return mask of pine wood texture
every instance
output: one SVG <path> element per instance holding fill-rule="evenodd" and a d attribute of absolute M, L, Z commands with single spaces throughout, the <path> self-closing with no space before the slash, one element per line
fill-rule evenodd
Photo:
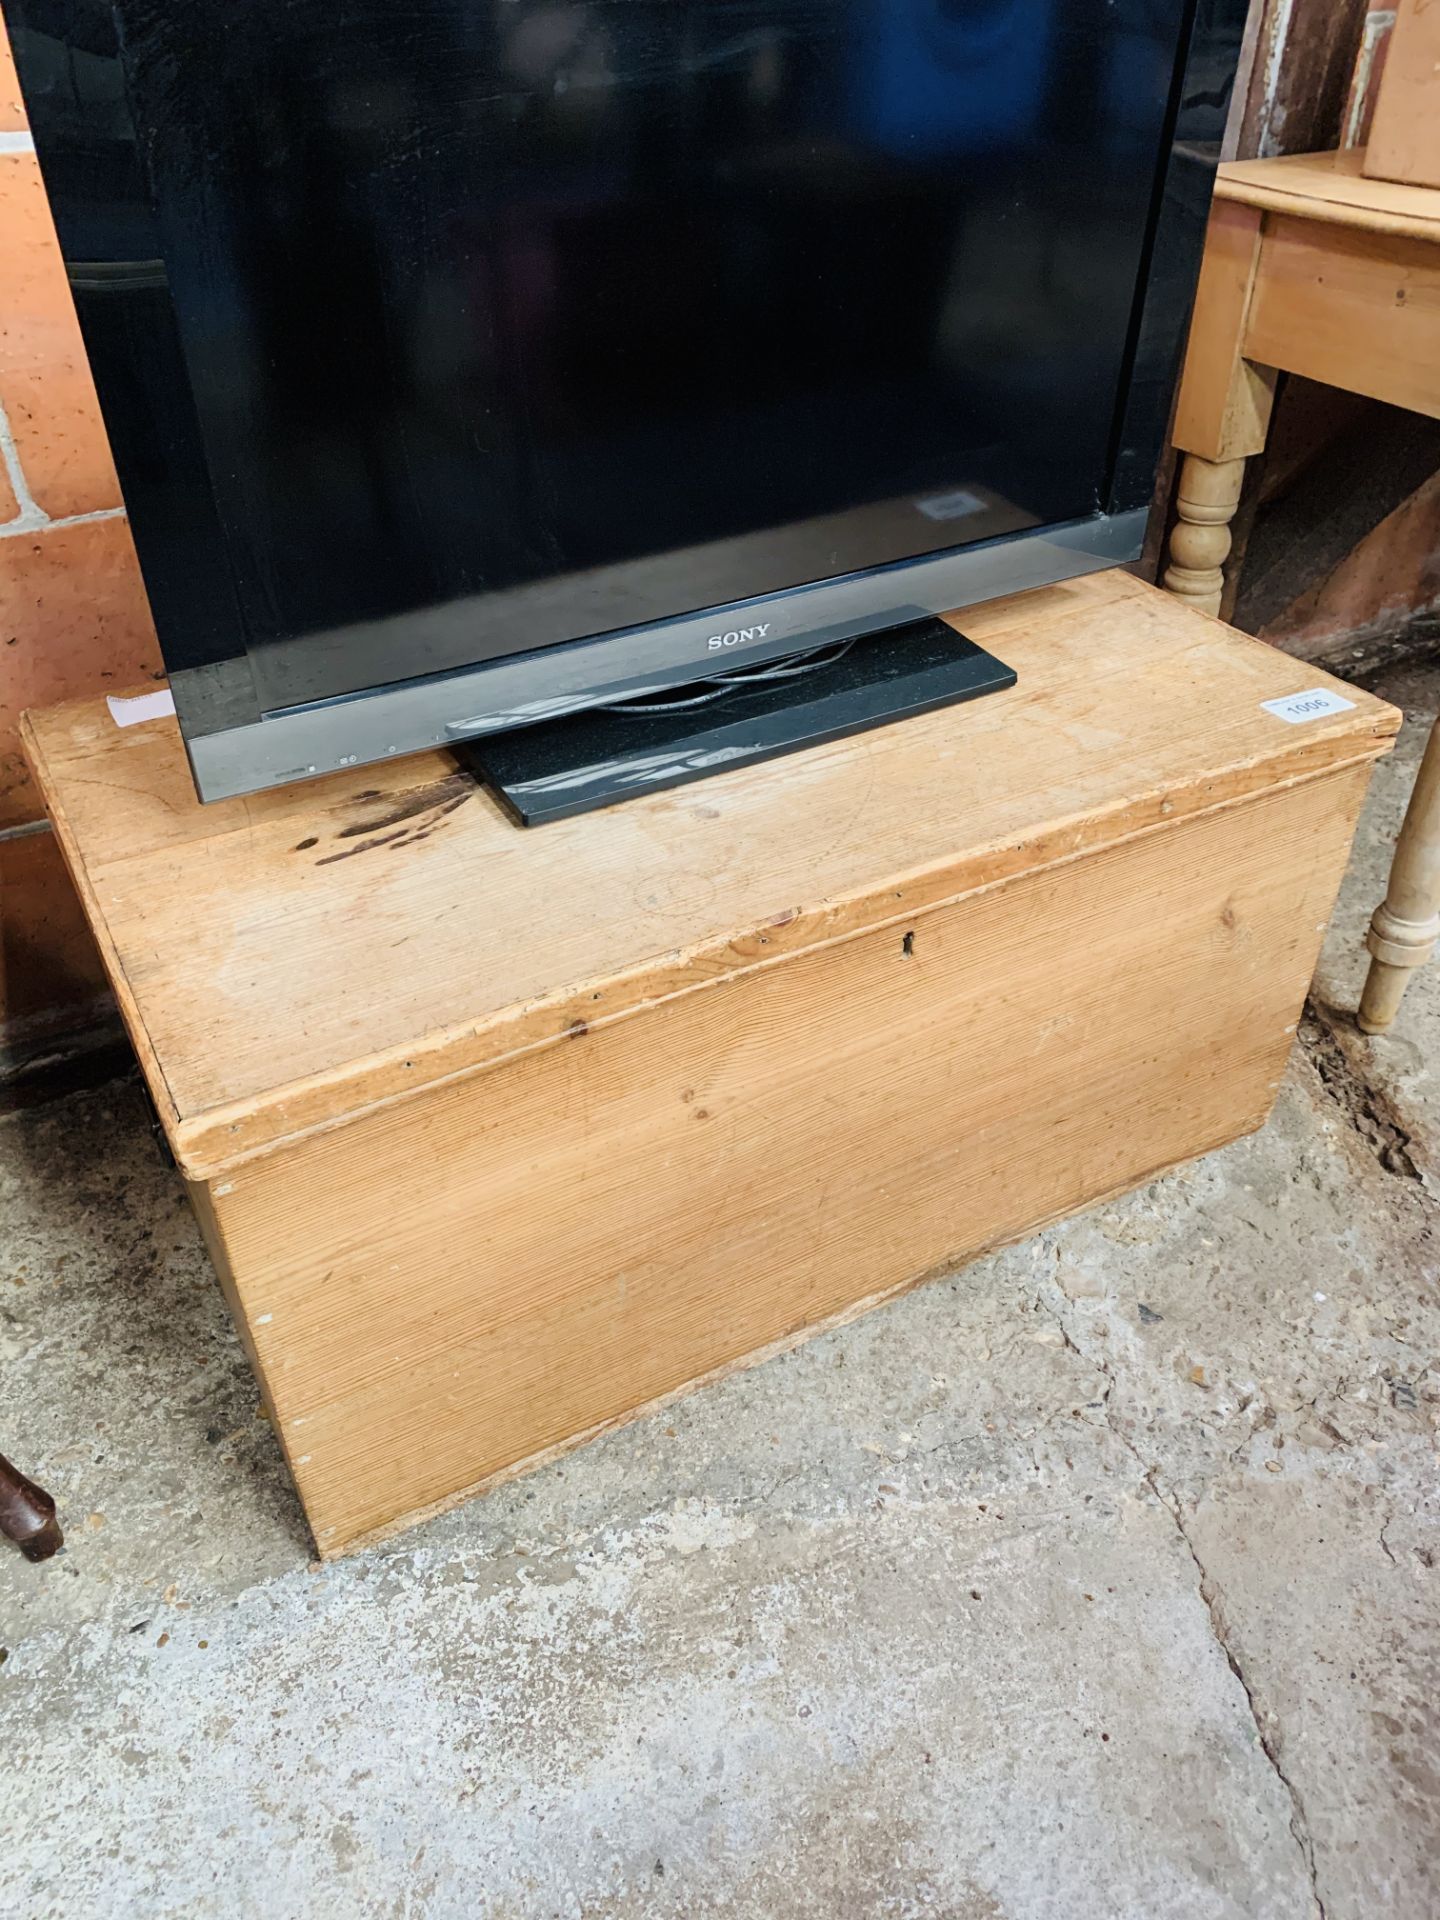
<path fill-rule="evenodd" d="M 1207 612 L 1217 612 L 1224 585 L 1224 565 L 1233 544 L 1230 528 L 1239 500 L 1246 462 L 1238 457 L 1214 463 L 1193 452 L 1184 456 L 1175 496 L 1176 521 L 1170 536 L 1170 562 L 1163 577 L 1167 591 Z"/>
<path fill-rule="evenodd" d="M 1396 1017 L 1412 973 L 1431 959 L 1440 933 L 1440 725 L 1437 721 L 1431 731 L 1397 843 L 1386 896 L 1374 914 L 1366 942 L 1372 957 L 1357 1017 L 1363 1031 L 1373 1034 L 1386 1032 Z"/>
<path fill-rule="evenodd" d="M 1172 593 L 1207 611 L 1218 611 L 1243 458 L 1260 451 L 1265 437 L 1237 403 L 1278 369 L 1440 419 L 1440 85 L 1435 56 L 1440 47 L 1440 6 L 1401 8 L 1375 123 L 1373 156 L 1360 151 L 1228 164 L 1220 169 L 1176 418 L 1175 443 L 1187 453 L 1165 584 Z M 1366 1032 L 1383 1033 L 1395 1019 L 1410 974 L 1431 957 L 1440 928 L 1440 741 L 1431 741 L 1402 831 L 1386 900 L 1377 908 L 1369 938 L 1372 961 L 1358 1016 Z"/>
<path fill-rule="evenodd" d="M 895 1291 L 938 1265 L 1020 1233 L 1261 1123 L 1273 1096 L 1369 773 L 1400 717 L 1361 692 L 1342 713 L 1292 727 L 1260 705 L 1323 677 L 1118 572 L 967 611 L 963 627 L 1017 667 L 1018 687 L 977 703 L 526 835 L 438 755 L 203 810 L 195 803 L 172 722 L 119 730 L 92 704 L 29 716 L 28 748 L 324 1555 L 343 1551 Z"/>
<path fill-rule="evenodd" d="M 953 1260 L 997 1243 L 1260 1124 L 1269 1109 L 1366 782 L 1355 767 L 1025 877 L 766 969 L 732 975 L 666 1016 L 619 1022 L 495 1073 L 453 1084 L 239 1167 L 212 1191 L 221 1244 L 320 1550 L 337 1551 L 456 1494 Z"/>
<path fill-rule="evenodd" d="M 1262 363 L 1430 416 L 1440 418 L 1440 222 L 1431 240 L 1331 226 L 1315 220 L 1275 214 L 1267 218 L 1259 271 L 1246 325 L 1244 347 L 1248 362 Z"/>
<path fill-rule="evenodd" d="M 1177 403 L 1173 436 L 1176 446 L 1214 463 L 1227 462 L 1259 452 L 1265 444 L 1273 405 L 1275 379 L 1272 369 L 1252 366 L 1244 356 L 1246 329 L 1260 257 L 1262 216 L 1251 208 L 1217 199 L 1212 207 L 1198 284 L 1184 375 Z"/>
<path fill-rule="evenodd" d="M 441 752 L 269 794 L 199 807 L 173 721 L 117 729 L 102 702 L 74 703 L 27 716 L 26 743 L 60 840 L 90 906 L 132 1034 L 160 1084 L 163 1117 L 178 1163 L 196 1177 L 361 1108 L 617 1018 L 745 966 L 759 965 L 873 922 L 876 874 L 894 879 L 892 917 L 1213 802 L 1217 753 L 1229 798 L 1270 785 L 1275 755 L 1302 768 L 1354 753 L 1350 724 L 1278 729 L 1257 700 L 1306 686 L 1311 670 L 1177 614 L 1173 602 L 1115 571 L 967 611 L 964 630 L 1024 670 L 1017 689 L 979 703 L 525 835 Z M 1257 688 L 1255 701 L 1235 700 L 1237 677 Z"/>
<path fill-rule="evenodd" d="M 1440 189 L 1440 7 L 1432 0 L 1397 0 L 1396 15 L 1376 104 L 1365 170 L 1382 179 Z"/>
<path fill-rule="evenodd" d="M 1440 418 L 1440 192 L 1368 178 L 1362 151 L 1227 163 L 1218 173 L 1175 419 L 1173 444 L 1187 455 L 1164 583 L 1170 591 L 1204 612 L 1219 612 L 1242 473 L 1233 465 L 1264 450 L 1277 372 L 1301 375 L 1353 393 Z"/>
<path fill-rule="evenodd" d="M 1367 149 L 1357 148 L 1344 151 L 1281 156 L 1277 158 L 1227 162 L 1218 169 L 1215 190 L 1216 200 L 1324 220 L 1380 234 L 1392 234 L 1424 240 L 1434 238 L 1440 221 L 1440 190 L 1374 178 L 1365 172 Z"/>

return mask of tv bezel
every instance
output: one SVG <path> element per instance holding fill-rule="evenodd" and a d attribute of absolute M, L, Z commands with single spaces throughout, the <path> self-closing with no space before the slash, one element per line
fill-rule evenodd
<path fill-rule="evenodd" d="M 1139 559 L 1186 328 L 1232 70 L 1223 53 L 1243 25 L 1245 0 L 1187 0 L 1117 405 L 1107 484 L 1093 514 L 632 627 L 492 658 L 461 669 L 377 685 L 337 698 L 266 713 L 256 686 L 177 336 L 86 328 L 99 383 L 143 574 L 153 601 L 165 608 L 163 647 L 184 741 L 200 799 L 212 801 L 273 788 L 602 705 L 695 678 L 716 663 L 708 642 L 718 631 L 768 626 L 772 632 L 747 644 L 744 659 L 755 662 Z M 83 109 L 47 84 L 26 0 L 4 0 L 16 57 L 67 267 L 80 311 L 117 285 L 105 266 L 85 260 L 85 213 L 65 191 Z M 119 432 L 106 401 L 107 370 L 156 396 L 165 387 L 168 404 L 144 409 L 149 444 L 137 444 L 133 410 Z M 482 619 L 486 595 L 450 608 L 394 617 Z M 90 39 L 114 30 L 106 0 L 93 0 L 83 11 Z M 153 285 L 167 302 L 157 237 Z"/>

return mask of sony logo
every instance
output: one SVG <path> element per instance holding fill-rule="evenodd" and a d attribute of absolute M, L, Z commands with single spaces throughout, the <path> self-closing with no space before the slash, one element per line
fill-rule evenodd
<path fill-rule="evenodd" d="M 707 650 L 716 651 L 736 647 L 766 637 L 770 630 L 770 623 L 731 631 L 707 637 Z"/>

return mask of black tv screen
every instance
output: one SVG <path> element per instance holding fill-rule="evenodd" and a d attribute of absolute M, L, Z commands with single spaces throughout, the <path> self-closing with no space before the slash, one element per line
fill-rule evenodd
<path fill-rule="evenodd" d="M 722 0 L 5 0 L 32 121 L 197 782 L 209 798 L 520 723 L 695 676 L 716 633 L 749 633 L 761 658 L 1135 555 L 1160 445 L 1243 9 L 1232 0 Z"/>

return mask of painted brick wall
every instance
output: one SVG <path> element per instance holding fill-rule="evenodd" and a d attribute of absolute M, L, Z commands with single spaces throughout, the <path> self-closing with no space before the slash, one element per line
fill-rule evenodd
<path fill-rule="evenodd" d="M 68 1029 L 89 1026 L 108 1009 L 101 966 L 18 750 L 16 720 L 23 709 L 159 678 L 160 659 L 112 464 L 29 136 L 4 30 L 0 26 L 0 1069 Z"/>

